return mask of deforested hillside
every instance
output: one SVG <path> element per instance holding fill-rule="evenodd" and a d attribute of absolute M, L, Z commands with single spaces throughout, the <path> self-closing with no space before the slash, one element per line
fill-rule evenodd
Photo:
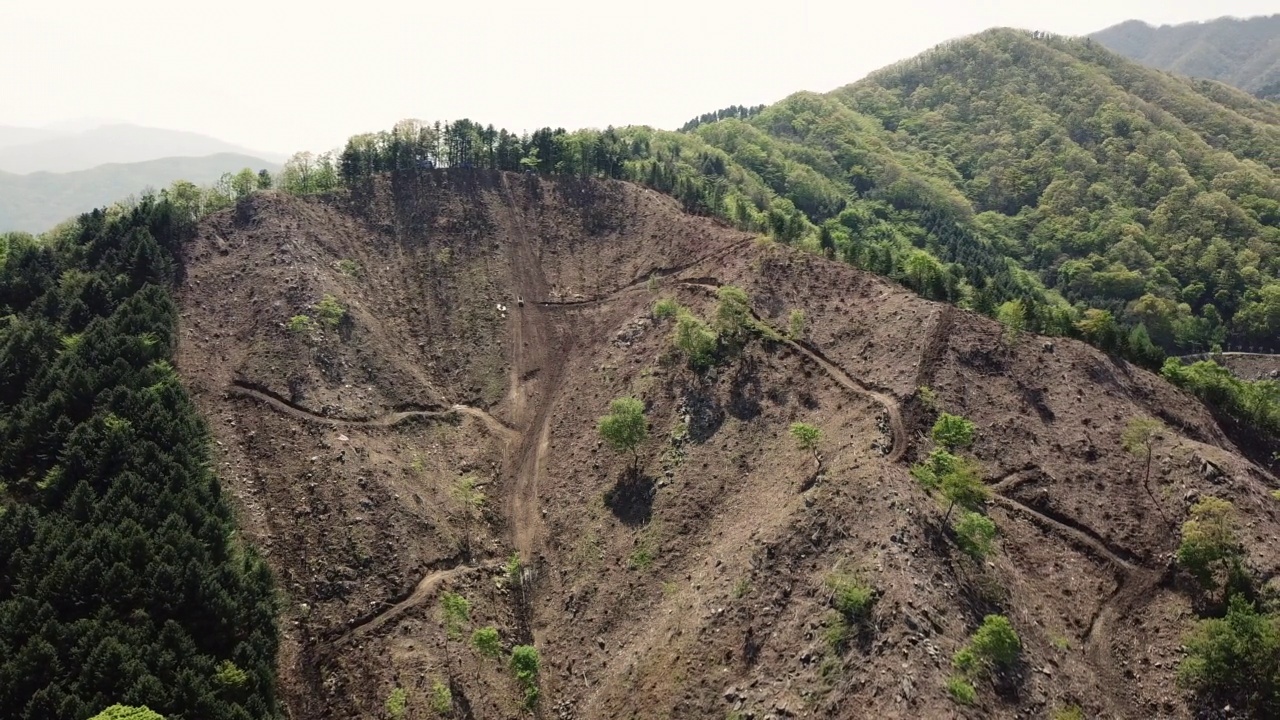
<path fill-rule="evenodd" d="M 1112 50 L 1143 64 L 1183 75 L 1220 81 L 1266 99 L 1280 100 L 1280 15 L 1246 18 L 1223 17 L 1211 21 L 1155 26 L 1134 19 L 1093 33 L 1090 37 Z"/>
<path fill-rule="evenodd" d="M 250 541 L 261 550 L 281 586 L 280 688 L 291 717 L 518 717 L 789 717 L 1193 717 L 1206 702 L 1269 713 L 1275 700 L 1215 684 L 1174 684 L 1196 618 L 1222 614 L 1223 581 L 1258 596 L 1277 569 L 1275 477 L 1247 458 L 1201 403 L 1152 374 L 1072 339 L 1042 337 L 918 295 L 873 274 L 681 211 L 677 200 L 618 181 L 415 167 L 373 176 L 354 189 L 305 199 L 259 192 L 206 219 L 184 253 L 175 368 L 213 432 L 216 467 Z M 1227 578 L 1185 551 L 1188 519 L 1204 523 L 1212 512 L 1229 539 L 1219 559 L 1239 559 Z"/>

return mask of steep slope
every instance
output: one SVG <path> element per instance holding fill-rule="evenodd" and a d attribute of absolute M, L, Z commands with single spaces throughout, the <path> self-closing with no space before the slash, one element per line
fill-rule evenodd
<path fill-rule="evenodd" d="M 254 156 L 231 154 L 218 154 L 205 157 L 175 157 L 136 163 L 102 165 L 88 170 L 64 173 L 36 173 L 17 175 L 0 172 L 0 232 L 13 231 L 42 232 L 87 208 L 107 206 L 130 195 L 139 195 L 149 189 L 164 188 L 180 179 L 202 185 L 212 185 L 225 173 L 238 171 L 247 167 L 275 172 L 279 167 Z"/>
<path fill-rule="evenodd" d="M 1265 99 L 1280 100 L 1280 15 L 1247 18 L 1222 17 L 1211 21 L 1155 26 L 1134 19 L 1093 33 L 1089 37 L 1118 53 L 1143 64 L 1183 75 L 1219 81 L 1239 88 Z"/>
<path fill-rule="evenodd" d="M 187 253 L 176 366 L 218 439 L 218 471 L 237 502 L 244 533 L 263 550 L 283 586 L 282 689 L 294 718 L 376 716 L 401 687 L 412 713 L 425 713 L 437 682 L 464 717 L 518 715 L 522 692 L 504 665 L 469 648 L 471 629 L 493 625 L 506 648 L 531 643 L 541 652 L 539 708 L 546 717 L 880 716 L 947 717 L 960 714 L 945 688 L 952 656 L 987 613 L 1004 613 L 1022 638 L 1021 661 L 994 684 L 979 685 L 977 713 L 1012 718 L 1079 704 L 1091 716 L 1187 716 L 1191 711 L 1171 682 L 1193 594 L 1167 562 L 1188 504 L 1199 494 L 1233 501 L 1250 529 L 1243 539 L 1261 575 L 1277 571 L 1275 478 L 1242 458 L 1200 404 L 1149 374 L 1074 341 L 1010 336 L 992 321 L 916 296 L 881 278 L 679 212 L 671 199 L 618 182 L 457 170 L 395 173 L 354 194 L 307 200 L 260 193 L 207 220 Z M 939 506 L 907 472 L 930 448 L 922 438 L 935 413 L 920 401 L 922 385 L 935 389 L 935 408 L 971 417 L 980 428 L 973 453 L 994 496 L 986 509 L 1001 529 L 997 552 L 978 563 L 955 547 Z M 805 314 L 798 338 L 752 339 L 707 372 L 692 372 L 672 349 L 670 323 L 650 311 L 657 298 L 672 297 L 704 319 L 715 315 L 715 291 L 728 283 L 745 289 L 756 320 L 783 329 L 795 309 Z M 613 397 L 642 398 L 651 433 L 633 474 L 630 459 L 602 448 L 594 425 Z M 877 590 L 871 617 L 847 642 L 829 647 L 832 574 L 854 574 Z M 1138 459 L 1121 450 L 1122 429 L 1136 416 L 1165 422 L 1149 484 Z M 819 456 L 797 449 L 786 428 L 799 420 L 823 430 Z M 467 617 L 441 615 L 445 591 L 469 600 Z"/>
<path fill-rule="evenodd" d="M 136 163 L 172 157 L 198 157 L 226 153 L 255 156 L 270 162 L 282 162 L 283 158 L 273 154 L 253 151 L 218 139 L 196 133 L 123 124 L 102 125 L 77 133 L 36 139 L 32 142 L 0 147 L 0 172 L 23 174 L 38 172 L 65 173 L 85 170 L 109 163 Z"/>

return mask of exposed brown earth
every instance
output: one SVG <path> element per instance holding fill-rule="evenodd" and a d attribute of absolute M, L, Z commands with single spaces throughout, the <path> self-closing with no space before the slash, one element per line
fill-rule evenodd
<path fill-rule="evenodd" d="M 393 687 L 409 690 L 409 718 L 432 717 L 426 696 L 433 680 L 450 685 L 459 717 L 520 717 L 520 692 L 502 659 L 487 659 L 444 632 L 437 600 L 448 589 L 471 602 L 471 627 L 495 625 L 506 646 L 532 642 L 543 655 L 538 716 L 587 718 L 860 717 L 1046 717 L 1053 709 L 1077 703 L 1088 717 L 1189 717 L 1191 710 L 1172 682 L 1194 595 L 1171 563 L 1179 526 L 1195 498 L 1213 493 L 1237 504 L 1251 561 L 1265 578 L 1279 569 L 1276 478 L 1243 457 L 1201 404 L 1160 379 L 1073 341 L 1007 336 L 990 320 L 916 297 L 891 282 L 681 213 L 671 199 L 624 184 L 456 171 L 390 180 L 369 197 L 320 201 L 261 194 L 206 222 L 188 257 L 178 364 L 218 440 L 221 477 L 238 504 L 244 534 L 267 555 L 285 595 L 280 668 L 292 718 L 380 717 Z M 927 451 L 932 414 L 916 391 L 933 387 L 941 410 L 966 415 L 980 427 L 974 450 L 994 494 L 988 510 L 1001 531 L 997 551 L 981 563 L 960 552 L 941 524 L 943 510 L 907 472 Z M 655 299 L 670 296 L 708 319 L 724 283 L 747 290 L 756 319 L 784 331 L 792 309 L 806 313 L 804 338 L 755 341 L 708 373 L 695 375 L 672 352 L 671 325 L 650 315 Z M 1017 669 L 979 687 L 978 705 L 962 709 L 945 692 L 951 656 L 990 612 L 1006 613 L 1024 641 Z M 872 621 L 847 651 L 836 654 L 824 642 L 832 570 L 853 572 L 878 589 Z M 651 432 L 638 473 L 599 442 L 594 423 L 624 393 L 644 399 Z M 1120 436 L 1130 419 L 1144 415 L 1164 421 L 1148 488 L 1140 461 L 1122 450 Z M 348 310 L 337 327 L 301 334 L 285 327 L 328 293 Z M 820 474 L 786 431 L 797 420 L 822 428 Z M 470 521 L 452 490 L 468 474 L 488 497 L 481 518 Z M 513 580 L 503 566 L 514 551 L 525 569 Z"/>

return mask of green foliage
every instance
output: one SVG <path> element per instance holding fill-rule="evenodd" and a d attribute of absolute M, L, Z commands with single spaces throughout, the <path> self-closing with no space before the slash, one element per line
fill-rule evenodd
<path fill-rule="evenodd" d="M 524 693 L 524 706 L 530 709 L 536 705 L 538 697 L 538 676 L 540 668 L 540 657 L 536 648 L 528 645 L 518 645 L 513 648 L 510 658 L 510 666 Z"/>
<path fill-rule="evenodd" d="M 1005 337 L 1010 342 L 1015 341 L 1026 328 L 1027 324 L 1025 305 L 1019 300 L 1015 299 L 1006 302 L 997 307 L 995 316 L 998 322 L 1005 326 Z"/>
<path fill-rule="evenodd" d="M 715 313 L 714 328 L 720 337 L 730 342 L 739 342 L 754 325 L 747 294 L 741 288 L 731 285 L 724 285 L 717 289 L 718 302 Z"/>
<path fill-rule="evenodd" d="M 1083 711 L 1078 705 L 1068 705 L 1063 707 L 1055 709 L 1051 716 L 1051 720 L 1086 720 Z"/>
<path fill-rule="evenodd" d="M 976 689 L 968 680 L 961 676 L 952 675 L 947 679 L 946 688 L 950 696 L 958 703 L 964 705 L 971 705 L 975 703 L 977 698 Z"/>
<path fill-rule="evenodd" d="M 960 448 L 969 447 L 973 443 L 975 432 L 975 424 L 963 417 L 949 414 L 944 412 L 940 414 L 932 429 L 932 438 L 938 446 L 952 452 Z"/>
<path fill-rule="evenodd" d="M 938 398 L 934 390 L 927 386 L 920 386 L 917 390 L 917 396 L 922 406 L 926 409 L 932 412 L 936 412 L 938 408 Z"/>
<path fill-rule="evenodd" d="M 126 706 L 117 704 L 107 708 L 88 720 L 165 720 L 162 716 L 144 706 L 140 707 Z"/>
<path fill-rule="evenodd" d="M 1210 360 L 1184 365 L 1178 360 L 1171 358 L 1162 367 L 1161 374 L 1168 380 L 1239 420 L 1255 428 L 1263 435 L 1280 436 L 1280 382 L 1273 380 L 1245 381 L 1238 378 L 1225 368 Z"/>
<path fill-rule="evenodd" d="M 676 314 L 676 325 L 674 340 L 676 346 L 686 357 L 691 367 L 697 370 L 705 369 L 712 364 L 717 342 L 717 336 L 704 322 L 686 310 L 682 309 Z"/>
<path fill-rule="evenodd" d="M 484 493 L 479 488 L 479 482 L 476 477 L 468 475 L 460 478 L 455 481 L 451 489 L 451 495 L 463 519 L 463 533 L 462 544 L 465 551 L 470 554 L 472 546 L 472 526 L 482 518 L 483 509 L 487 499 Z"/>
<path fill-rule="evenodd" d="M 439 680 L 434 680 L 430 689 L 430 706 L 433 712 L 442 716 L 447 716 L 453 711 L 453 699 L 451 691 L 449 687 Z"/>
<path fill-rule="evenodd" d="M 221 686 L 232 689 L 237 689 L 245 687 L 249 681 L 249 676 L 234 663 L 229 660 L 225 660 L 217 666 L 214 679 Z"/>
<path fill-rule="evenodd" d="M 466 624 L 470 622 L 470 603 L 461 594 L 447 591 L 441 594 L 440 602 L 446 633 L 451 639 L 459 639 Z"/>
<path fill-rule="evenodd" d="M 1007 618 L 1001 615 L 987 615 L 982 624 L 962 649 L 958 651 L 953 658 L 953 665 L 970 678 L 981 676 L 992 670 L 1011 667 L 1017 661 L 1021 648 L 1020 640 Z"/>
<path fill-rule="evenodd" d="M 788 337 L 793 340 L 799 340 L 803 339 L 806 328 L 806 319 L 803 311 L 797 309 L 791 311 L 789 315 L 788 330 Z"/>
<path fill-rule="evenodd" d="M 343 274 L 350 277 L 359 277 L 363 271 L 362 267 L 355 261 L 348 259 L 344 259 L 336 262 L 336 268 Z"/>
<path fill-rule="evenodd" d="M 497 629 L 491 626 L 478 628 L 473 632 L 472 639 L 472 644 L 480 654 L 489 657 L 495 657 L 502 653 L 500 636 Z"/>
<path fill-rule="evenodd" d="M 15 720 L 82 720 L 102 711 L 108 697 L 168 717 L 232 720 L 280 718 L 274 667 L 279 637 L 275 593 L 269 569 L 235 532 L 234 516 L 214 474 L 207 428 L 172 368 L 179 312 L 171 293 L 179 251 L 192 236 L 200 208 L 180 203 L 199 198 L 178 191 L 79 216 L 39 242 L 9 235 L 0 270 L 0 472 L 6 497 L 0 521 L 0 717 Z"/>
<path fill-rule="evenodd" d="M 997 530 L 994 522 L 988 517 L 976 512 L 964 512 L 955 526 L 958 542 L 962 550 L 976 559 L 982 560 L 990 553 Z"/>
<path fill-rule="evenodd" d="M 392 720 L 401 720 L 406 716 L 408 695 L 405 689 L 397 686 L 390 693 L 385 703 L 385 708 L 387 713 Z"/>
<path fill-rule="evenodd" d="M 648 436 L 648 424 L 644 414 L 644 402 L 632 397 L 620 397 L 610 403 L 610 413 L 598 419 L 598 431 L 607 444 L 618 452 L 630 452 L 633 456 L 633 464 L 638 466 L 638 449 Z"/>
<path fill-rule="evenodd" d="M 671 298 L 664 298 L 657 301 L 653 308 L 653 314 L 656 319 L 665 319 L 677 316 L 682 307 L 678 302 Z"/>
<path fill-rule="evenodd" d="M 844 573 L 833 573 L 826 578 L 826 584 L 832 594 L 831 602 L 834 608 L 850 623 L 860 622 L 866 619 L 875 599 L 875 592 L 872 587 L 862 582 L 852 575 Z"/>
<path fill-rule="evenodd" d="M 1125 450 L 1139 457 L 1150 457 L 1154 440 L 1158 438 L 1164 426 L 1159 420 L 1138 417 L 1131 420 L 1127 426 L 1122 436 L 1122 445 Z"/>
<path fill-rule="evenodd" d="M 295 333 L 304 334 L 309 334 L 315 331 L 316 325 L 308 315 L 297 315 L 290 318 L 287 324 L 288 330 Z"/>
<path fill-rule="evenodd" d="M 335 328 L 340 324 L 345 316 L 346 312 L 342 305 L 339 304 L 335 297 L 329 294 L 325 294 L 320 301 L 313 306 L 313 308 L 320 322 L 328 328 Z"/>
<path fill-rule="evenodd" d="M 1178 562 L 1194 576 L 1203 588 L 1211 592 L 1231 579 L 1242 559 L 1243 551 L 1236 533 L 1234 519 L 1234 508 L 1230 502 L 1214 497 L 1204 497 L 1190 509 L 1191 518 L 1182 525 L 1182 538 L 1176 554 Z"/>
<path fill-rule="evenodd" d="M 802 450 L 812 452 L 816 459 L 818 446 L 821 440 L 822 434 L 820 429 L 812 425 L 799 422 L 795 422 L 790 425 L 789 432 L 796 441 L 798 447 Z"/>
<path fill-rule="evenodd" d="M 508 559 L 505 565 L 505 578 L 507 583 L 512 587 L 518 586 L 521 582 L 523 566 L 518 552 L 514 552 Z"/>
<path fill-rule="evenodd" d="M 1258 613 L 1252 604 L 1239 594 L 1231 597 L 1226 617 L 1201 620 L 1185 641 L 1187 653 L 1178 670 L 1178 680 L 1182 685 L 1211 698 L 1239 706 L 1246 717 L 1275 717 L 1280 711 L 1280 620 L 1275 615 Z"/>
<path fill-rule="evenodd" d="M 823 639 L 832 652 L 838 655 L 843 654 L 854 634 L 854 628 L 848 619 L 841 613 L 837 611 L 831 611 L 826 619 L 823 634 Z"/>

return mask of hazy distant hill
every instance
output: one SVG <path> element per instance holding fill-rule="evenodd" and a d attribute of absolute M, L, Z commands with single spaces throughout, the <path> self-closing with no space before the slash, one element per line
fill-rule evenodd
<path fill-rule="evenodd" d="M 1095 33 L 1089 36 L 1112 50 L 1146 65 L 1189 76 L 1216 80 L 1238 87 L 1263 98 L 1280 100 L 1280 14 L 1270 16 L 1241 19 L 1225 17 L 1210 21 L 1155 27 L 1141 21 L 1131 20 Z"/>
<path fill-rule="evenodd" d="M 217 154 L 230 153 L 263 158 L 271 162 L 283 161 L 282 157 L 269 153 L 257 152 L 207 136 L 195 133 L 122 124 L 101 126 L 75 134 L 55 134 L 43 129 L 0 128 L 0 172 L 23 174 L 38 172 L 63 173 L 85 170 L 109 163 L 136 163 L 175 157 L 198 158 Z M 19 136 L 23 130 L 34 131 L 34 137 L 20 145 L 2 141 L 10 135 Z"/>
<path fill-rule="evenodd" d="M 6 148 L 34 143 L 56 137 L 59 133 L 43 128 L 36 128 L 0 125 L 0 148 Z"/>
<path fill-rule="evenodd" d="M 0 232 L 18 230 L 33 232 L 41 232 L 74 215 L 121 199 L 149 187 L 162 188 L 181 178 L 199 184 L 214 183 L 224 172 L 234 172 L 247 167 L 256 171 L 264 168 L 274 173 L 278 166 L 258 158 L 240 154 L 223 153 L 199 158 L 175 157 L 130 164 L 109 164 L 73 173 L 38 173 L 19 175 L 0 172 Z"/>

